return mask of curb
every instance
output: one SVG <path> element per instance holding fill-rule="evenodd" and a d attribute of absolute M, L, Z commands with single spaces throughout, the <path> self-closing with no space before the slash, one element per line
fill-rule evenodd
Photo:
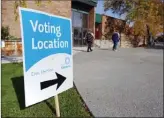
<path fill-rule="evenodd" d="M 83 106 L 85 109 L 85 110 L 89 112 L 90 116 L 91 117 L 95 117 L 88 107 L 84 100 L 81 96 L 74 82 L 73 81 L 74 88 L 75 88 L 77 92 L 80 97 L 81 102 L 82 100 Z"/>

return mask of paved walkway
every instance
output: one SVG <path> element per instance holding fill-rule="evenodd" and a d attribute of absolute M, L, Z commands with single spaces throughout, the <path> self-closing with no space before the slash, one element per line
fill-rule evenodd
<path fill-rule="evenodd" d="M 95 50 L 90 53 L 82 52 L 74 56 L 74 80 L 77 88 L 84 100 L 95 117 L 154 117 L 163 116 L 163 51 L 156 49 L 146 49 L 139 48 L 135 49 L 120 49 L 117 53 L 110 50 Z"/>

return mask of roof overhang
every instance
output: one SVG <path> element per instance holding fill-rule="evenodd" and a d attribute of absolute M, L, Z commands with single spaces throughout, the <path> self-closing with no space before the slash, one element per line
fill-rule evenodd
<path fill-rule="evenodd" d="M 71 0 L 74 1 L 80 2 L 94 7 L 98 6 L 97 5 L 97 0 Z"/>

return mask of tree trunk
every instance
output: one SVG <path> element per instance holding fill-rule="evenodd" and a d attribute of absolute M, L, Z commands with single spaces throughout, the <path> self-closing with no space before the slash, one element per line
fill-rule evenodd
<path fill-rule="evenodd" d="M 150 46 L 150 37 L 151 39 L 150 34 L 150 29 L 148 25 L 146 23 L 147 33 L 147 46 Z"/>

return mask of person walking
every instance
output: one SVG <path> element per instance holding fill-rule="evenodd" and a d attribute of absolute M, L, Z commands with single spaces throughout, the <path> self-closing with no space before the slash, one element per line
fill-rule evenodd
<path fill-rule="evenodd" d="M 86 35 L 86 41 L 88 46 L 87 47 L 87 52 L 92 51 L 94 51 L 90 48 L 92 48 L 92 44 L 94 39 L 94 35 L 92 31 L 90 30 L 89 29 Z"/>
<path fill-rule="evenodd" d="M 112 34 L 113 47 L 113 51 L 117 51 L 117 46 L 120 39 L 120 33 L 119 35 L 118 30 L 115 29 L 113 35 Z"/>

